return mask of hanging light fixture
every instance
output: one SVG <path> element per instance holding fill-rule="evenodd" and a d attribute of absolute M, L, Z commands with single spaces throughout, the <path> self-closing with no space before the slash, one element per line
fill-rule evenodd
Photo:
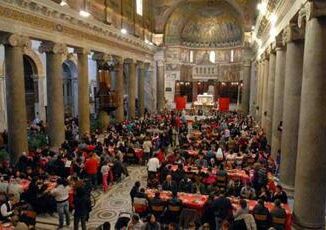
<path fill-rule="evenodd" d="M 90 14 L 87 9 L 88 8 L 87 5 L 87 0 L 84 0 L 84 9 L 81 9 L 79 13 L 80 15 L 81 16 L 86 18 L 90 16 Z"/>

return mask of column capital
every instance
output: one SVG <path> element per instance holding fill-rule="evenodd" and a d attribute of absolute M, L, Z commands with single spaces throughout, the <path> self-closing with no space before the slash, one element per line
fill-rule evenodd
<path fill-rule="evenodd" d="M 270 54 L 267 49 L 266 49 L 262 55 L 262 60 L 264 61 L 269 60 L 269 54 Z"/>
<path fill-rule="evenodd" d="M 100 52 L 94 52 L 93 56 L 92 57 L 93 60 L 99 62 L 107 62 L 111 60 L 112 60 L 112 56 L 108 54 Z"/>
<path fill-rule="evenodd" d="M 17 34 L 8 33 L 6 32 L 1 32 L 0 35 L 0 44 L 7 45 L 14 47 L 31 48 L 31 42 L 29 38 L 28 37 Z"/>
<path fill-rule="evenodd" d="M 126 64 L 136 64 L 139 62 L 137 60 L 130 58 L 126 58 L 125 61 Z"/>
<path fill-rule="evenodd" d="M 124 58 L 120 56 L 112 56 L 113 60 L 116 65 L 121 64 L 125 63 L 124 62 Z"/>
<path fill-rule="evenodd" d="M 304 28 L 299 28 L 299 26 L 298 25 L 294 23 L 291 23 L 285 27 L 283 33 L 283 43 L 284 45 L 288 43 L 300 40 L 304 40 L 305 35 L 304 32 Z"/>
<path fill-rule="evenodd" d="M 299 12 L 298 21 L 298 25 L 300 28 L 304 27 L 305 23 L 312 19 L 313 18 L 318 18 L 324 16 L 326 16 L 326 2 L 322 0 L 308 0 L 303 6 Z"/>
<path fill-rule="evenodd" d="M 160 67 L 164 67 L 164 61 L 162 60 L 157 60 L 157 66 Z"/>
<path fill-rule="evenodd" d="M 42 53 L 50 53 L 58 54 L 67 55 L 67 46 L 65 44 L 61 43 L 56 43 L 48 41 L 43 41 L 45 42 L 42 42 L 39 48 L 39 52 Z"/>
<path fill-rule="evenodd" d="M 275 37 L 275 51 L 286 49 L 285 48 L 283 41 L 283 35 L 284 31 L 283 31 Z"/>
<path fill-rule="evenodd" d="M 78 54 L 82 54 L 87 55 L 90 53 L 90 49 L 88 48 L 81 48 L 79 47 L 74 49 L 74 53 Z"/>
<path fill-rule="evenodd" d="M 269 55 L 277 53 L 276 52 L 276 42 L 272 42 L 274 43 L 271 43 L 268 47 L 266 51 L 268 54 Z"/>

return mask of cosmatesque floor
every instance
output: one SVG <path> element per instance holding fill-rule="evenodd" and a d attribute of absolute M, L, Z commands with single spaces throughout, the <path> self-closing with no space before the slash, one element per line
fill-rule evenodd
<path fill-rule="evenodd" d="M 146 168 L 142 166 L 131 166 L 127 168 L 129 172 L 129 177 L 124 178 L 120 183 L 113 185 L 111 189 L 107 192 L 103 194 L 103 191 L 98 190 L 93 193 L 96 198 L 96 203 L 92 210 L 89 221 L 87 224 L 87 229 L 94 229 L 102 224 L 107 221 L 109 221 L 113 227 L 118 217 L 120 212 L 131 212 L 131 202 L 129 193 L 132 187 L 137 180 L 141 181 L 142 186 L 146 186 L 147 173 Z M 40 230 L 46 230 L 55 229 L 58 224 L 58 219 L 56 216 L 52 217 L 48 216 L 38 216 L 37 219 L 37 223 L 36 228 Z M 73 229 L 73 221 L 72 219 L 70 227 L 64 227 L 62 230 Z M 71 213 L 71 219 L 73 216 Z"/>

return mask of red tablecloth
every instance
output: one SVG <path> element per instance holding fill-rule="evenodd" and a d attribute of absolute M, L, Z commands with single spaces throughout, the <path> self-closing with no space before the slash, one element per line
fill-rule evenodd
<path fill-rule="evenodd" d="M 136 158 L 140 160 L 143 159 L 144 155 L 144 153 L 143 149 L 138 148 L 134 148 L 135 156 L 138 157 Z"/>
<path fill-rule="evenodd" d="M 291 230 L 292 218 L 292 212 L 288 204 L 283 204 L 283 208 L 285 209 L 286 213 L 286 218 L 285 229 L 287 230 Z M 255 200 L 247 200 L 248 207 L 250 212 L 252 212 L 257 203 L 257 201 Z M 239 199 L 237 198 L 231 198 L 232 205 L 237 208 L 239 207 Z M 265 206 L 269 209 L 270 212 L 273 209 L 274 205 L 273 203 L 269 202 L 265 202 Z"/>
<path fill-rule="evenodd" d="M 199 152 L 195 150 L 187 150 L 188 155 L 196 157 L 194 156 L 198 156 Z"/>
<path fill-rule="evenodd" d="M 30 181 L 26 179 L 22 179 L 19 183 L 21 187 L 23 190 L 23 191 L 27 191 L 29 187 L 30 183 Z"/>
<path fill-rule="evenodd" d="M 10 223 L 3 223 L 5 224 L 0 224 L 0 230 L 13 230 L 16 228 Z"/>
<path fill-rule="evenodd" d="M 30 181 L 25 179 L 22 179 L 20 182 L 20 186 L 22 187 L 23 191 L 27 191 L 29 187 L 30 183 Z M 47 184 L 48 188 L 50 191 L 54 189 L 56 187 L 57 183 L 55 182 L 49 181 L 44 182 Z M 73 203 L 74 190 L 71 188 L 69 192 L 69 204 L 72 205 Z"/>
<path fill-rule="evenodd" d="M 178 198 L 182 201 L 184 206 L 195 209 L 200 212 L 202 212 L 204 206 L 208 199 L 208 196 L 199 194 L 179 193 L 178 194 Z M 161 191 L 160 194 L 160 198 L 166 201 L 172 198 L 172 193 L 169 191 Z M 147 189 L 146 192 L 146 193 L 149 198 L 150 199 L 154 197 L 156 190 Z"/>
<path fill-rule="evenodd" d="M 243 170 L 236 169 L 232 170 L 227 170 L 228 178 L 232 179 L 233 180 L 239 179 L 240 180 L 244 183 L 246 182 L 250 182 L 250 176 Z M 199 171 L 197 167 L 194 167 L 184 166 L 184 170 L 187 172 L 199 173 Z M 172 171 L 176 171 L 178 167 L 177 165 L 171 165 L 171 169 Z M 202 168 L 201 171 L 202 172 L 206 173 L 208 172 L 208 168 Z M 213 168 L 212 171 L 213 174 L 216 174 L 218 170 L 217 168 Z"/>

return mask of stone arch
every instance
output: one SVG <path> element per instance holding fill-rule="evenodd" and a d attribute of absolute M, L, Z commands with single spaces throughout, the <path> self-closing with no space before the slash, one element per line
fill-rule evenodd
<path fill-rule="evenodd" d="M 38 77 L 45 77 L 45 69 L 40 57 L 35 51 L 30 48 L 25 48 L 23 54 L 28 56 L 34 63 L 36 67 L 36 71 L 35 71 L 38 75 Z"/>
<path fill-rule="evenodd" d="M 62 65 L 63 87 L 64 103 L 66 116 L 70 117 L 71 116 L 76 116 L 78 112 L 77 106 L 78 100 L 78 81 L 77 83 L 78 73 L 77 65 L 74 60 L 74 59 L 68 56 L 66 60 L 63 61 Z"/>

